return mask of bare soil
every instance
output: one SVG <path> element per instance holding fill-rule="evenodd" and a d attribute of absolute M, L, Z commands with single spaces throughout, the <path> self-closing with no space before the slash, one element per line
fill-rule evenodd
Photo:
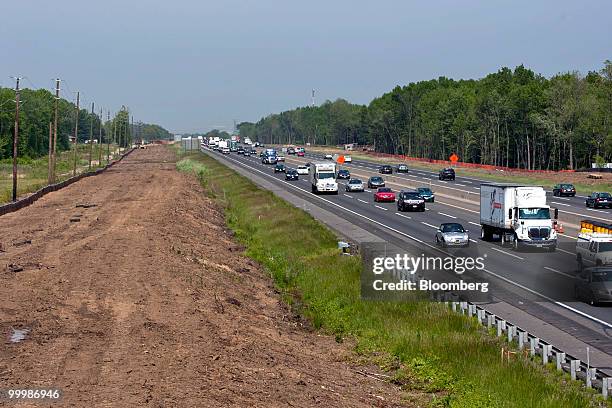
<path fill-rule="evenodd" d="M 60 191 L 48 195 L 24 210 L 0 217 L 0 331 L 5 335 L 0 345 L 0 382 L 2 388 L 60 388 L 64 392 L 60 402 L 46 405 L 84 407 L 195 407 L 332 406 L 343 407 L 400 406 L 402 393 L 396 386 L 359 374 L 374 368 L 357 366 L 348 345 L 307 330 L 286 310 L 262 268 L 245 256 L 226 228 L 222 211 L 207 198 L 194 178 L 176 172 L 173 152 L 160 146 L 136 151 L 107 173 L 80 181 Z M 10 336 L 15 328 L 30 330 L 23 341 L 11 343 Z"/>

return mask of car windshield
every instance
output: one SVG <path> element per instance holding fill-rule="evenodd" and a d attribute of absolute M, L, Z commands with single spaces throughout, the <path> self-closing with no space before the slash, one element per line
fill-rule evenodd
<path fill-rule="evenodd" d="M 547 208 L 519 208 L 519 219 L 550 219 L 550 210 Z"/>
<path fill-rule="evenodd" d="M 597 270 L 592 272 L 592 282 L 612 282 L 612 270 Z"/>
<path fill-rule="evenodd" d="M 298 169 L 307 169 L 307 167 L 305 166 L 298 166 Z"/>
<path fill-rule="evenodd" d="M 431 194 L 431 190 L 428 188 L 419 188 L 418 191 L 420 193 Z"/>
<path fill-rule="evenodd" d="M 465 231 L 462 225 L 457 223 L 450 223 L 448 224 L 442 224 L 440 228 L 442 232 L 447 233 L 456 232 L 461 233 L 465 232 Z"/>
<path fill-rule="evenodd" d="M 296 170 L 290 170 L 286 172 L 288 173 L 286 174 L 293 175 L 297 174 Z"/>
<path fill-rule="evenodd" d="M 339 173 L 342 174 L 348 174 L 348 170 L 340 170 Z"/>
<path fill-rule="evenodd" d="M 350 184 L 362 184 L 362 181 L 358 179 L 352 179 L 354 180 L 350 180 L 349 183 Z"/>
<path fill-rule="evenodd" d="M 335 178 L 335 176 L 333 172 L 325 172 L 323 173 L 318 173 L 318 176 L 316 176 L 320 179 L 324 179 Z"/>
<path fill-rule="evenodd" d="M 561 184 L 560 187 L 566 189 L 572 189 L 574 186 L 571 184 Z"/>
<path fill-rule="evenodd" d="M 407 192 L 409 193 L 404 193 L 404 198 L 411 199 L 419 199 L 420 197 L 418 193 L 414 192 Z"/>
<path fill-rule="evenodd" d="M 384 193 L 388 193 L 393 191 L 389 188 L 379 188 L 378 190 L 379 194 L 380 192 Z"/>
<path fill-rule="evenodd" d="M 602 198 L 609 198 L 612 196 L 608 193 L 599 193 L 599 197 Z"/>
<path fill-rule="evenodd" d="M 381 182 L 382 180 L 382 178 L 378 177 L 372 177 L 370 180 L 373 182 Z"/>

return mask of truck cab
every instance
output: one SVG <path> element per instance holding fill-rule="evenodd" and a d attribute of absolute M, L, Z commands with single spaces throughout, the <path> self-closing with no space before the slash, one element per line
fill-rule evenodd
<path fill-rule="evenodd" d="M 309 174 L 310 175 L 311 187 L 312 192 L 316 194 L 324 192 L 330 192 L 334 194 L 338 194 L 338 184 L 336 180 L 336 164 L 334 163 L 324 162 L 326 163 L 311 163 Z"/>
<path fill-rule="evenodd" d="M 612 224 L 589 220 L 581 220 L 581 227 L 576 244 L 576 258 L 580 270 L 586 267 L 595 266 L 612 265 Z"/>

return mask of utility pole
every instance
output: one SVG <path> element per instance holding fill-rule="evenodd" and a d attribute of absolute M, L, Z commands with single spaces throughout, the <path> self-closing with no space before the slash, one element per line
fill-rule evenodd
<path fill-rule="evenodd" d="M 117 138 L 116 125 L 116 118 L 114 118 L 112 126 L 113 126 L 113 143 L 117 143 L 118 144 Z M 113 155 L 114 157 L 114 152 Z"/>
<path fill-rule="evenodd" d="M 110 122 L 110 109 L 107 113 L 107 127 L 106 131 L 107 131 L 106 137 L 107 141 L 107 165 L 110 161 L 110 133 L 108 130 L 108 125 Z"/>
<path fill-rule="evenodd" d="M 57 134 L 58 128 L 58 106 L 59 102 L 60 82 L 60 78 L 56 78 L 56 83 L 55 103 L 54 110 L 54 132 L 53 136 L 52 159 L 52 164 L 51 173 L 49 177 L 50 183 L 51 184 L 55 183 L 56 163 Z"/>
<path fill-rule="evenodd" d="M 90 143 L 89 150 L 89 170 L 91 170 L 92 161 L 93 147 L 93 140 L 94 113 L 94 102 L 92 102 L 91 110 L 90 131 L 90 136 L 89 145 Z"/>
<path fill-rule="evenodd" d="M 78 149 L 78 126 L 79 122 L 80 102 L 80 93 L 81 92 L 77 91 L 76 104 L 76 114 L 74 134 L 74 155 L 73 172 L 73 176 L 76 176 L 77 163 Z"/>
<path fill-rule="evenodd" d="M 49 130 L 48 151 L 48 183 L 51 184 L 52 162 L 52 155 L 53 133 L 53 123 L 51 120 L 49 123 Z"/>
<path fill-rule="evenodd" d="M 99 127 L 98 149 L 98 155 L 99 157 L 98 166 L 101 166 L 102 158 L 102 123 L 103 111 L 104 110 L 100 109 L 100 113 L 99 120 L 100 120 Z"/>
<path fill-rule="evenodd" d="M 14 130 L 13 147 L 13 178 L 12 201 L 17 201 L 17 162 L 19 127 L 19 118 L 20 96 L 19 83 L 20 85 L 20 77 L 17 77 L 16 80 L 15 97 L 16 107 Z"/>

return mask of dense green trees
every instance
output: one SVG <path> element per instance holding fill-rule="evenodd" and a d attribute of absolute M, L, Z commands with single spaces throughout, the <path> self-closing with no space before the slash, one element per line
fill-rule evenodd
<path fill-rule="evenodd" d="M 49 91 L 42 89 L 38 90 L 22 89 L 20 93 L 21 98 L 18 154 L 20 158 L 34 158 L 46 155 L 48 151 L 49 125 L 53 120 L 54 114 L 54 95 Z M 130 115 L 127 108 L 123 108 L 108 121 L 102 122 L 98 114 L 93 114 L 86 108 L 80 109 L 79 114 L 78 139 L 80 144 L 90 139 L 90 133 L 93 127 L 94 139 L 98 139 L 101 125 L 102 127 L 102 141 L 106 143 L 106 137 L 121 143 L 125 147 L 138 137 L 142 137 L 146 140 L 159 139 L 170 139 L 171 135 L 168 131 L 157 125 L 141 123 L 130 125 Z M 0 87 L 0 160 L 5 158 L 12 157 L 12 151 L 15 115 L 15 90 Z M 58 105 L 58 150 L 65 150 L 70 148 L 69 142 L 74 133 L 76 110 L 76 105 L 64 99 L 60 99 Z"/>
<path fill-rule="evenodd" d="M 377 151 L 435 159 L 445 159 L 455 151 L 463 161 L 529 169 L 558 169 L 586 167 L 596 160 L 612 161 L 612 62 L 606 61 L 601 72 L 590 72 L 584 77 L 576 72 L 559 74 L 549 79 L 537 74 L 521 65 L 512 70 L 504 68 L 479 80 L 454 80 L 442 77 L 436 80 L 424 81 L 396 88 L 370 102 L 368 106 L 353 105 L 342 99 L 332 102 L 328 101 L 318 107 L 304 107 L 268 116 L 255 123 L 244 122 L 238 125 L 241 135 L 267 143 L 309 143 L 333 145 L 354 142 L 373 145 Z"/>

